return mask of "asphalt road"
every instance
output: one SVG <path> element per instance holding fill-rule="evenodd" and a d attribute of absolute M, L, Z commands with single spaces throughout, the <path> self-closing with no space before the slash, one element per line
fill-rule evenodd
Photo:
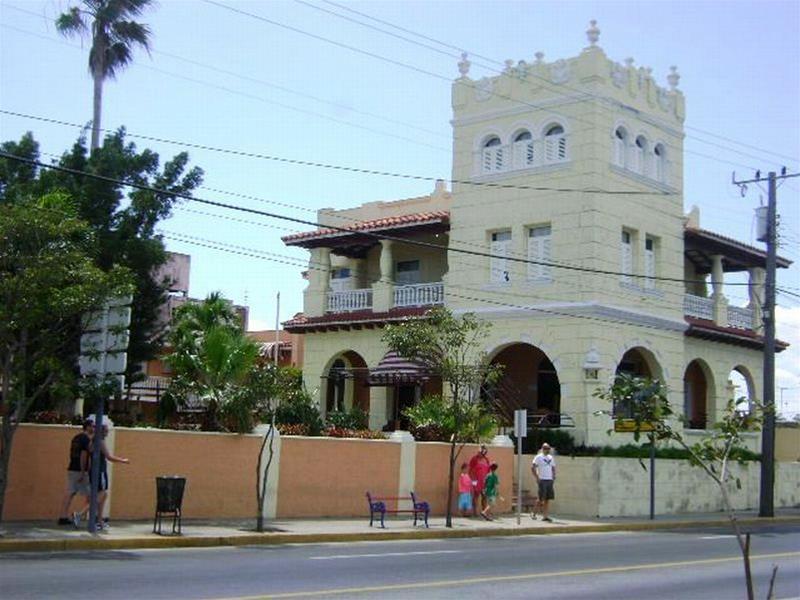
<path fill-rule="evenodd" d="M 96 551 L 65 553 L 0 555 L 0 598 L 118 599 L 237 599 L 254 597 L 419 598 L 545 598 L 549 600 L 600 599 L 736 599 L 745 597 L 742 564 L 736 541 L 725 528 L 684 531 L 576 534 L 421 541 L 374 542 L 180 550 Z M 763 527 L 753 534 L 752 553 L 757 598 L 765 598 L 772 565 L 779 565 L 775 599 L 800 598 L 800 526 Z"/>

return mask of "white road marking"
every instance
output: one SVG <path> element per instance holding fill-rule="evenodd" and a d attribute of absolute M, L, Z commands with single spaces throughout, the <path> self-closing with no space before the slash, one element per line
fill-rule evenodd
<path fill-rule="evenodd" d="M 463 553 L 459 550 L 440 550 L 438 551 L 420 551 L 398 552 L 377 553 L 363 554 L 345 554 L 339 555 L 317 556 L 308 557 L 311 560 L 324 560 L 341 559 L 364 558 L 371 558 L 404 556 L 423 555 L 452 554 Z"/>
<path fill-rule="evenodd" d="M 708 540 L 719 539 L 726 539 L 735 538 L 736 536 L 732 534 L 728 534 L 724 535 L 719 535 L 701 536 L 700 539 Z"/>

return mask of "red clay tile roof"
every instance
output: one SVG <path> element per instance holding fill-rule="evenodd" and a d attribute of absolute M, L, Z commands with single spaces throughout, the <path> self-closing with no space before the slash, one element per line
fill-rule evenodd
<path fill-rule="evenodd" d="M 398 229 L 411 226 L 440 223 L 449 224 L 449 211 L 432 211 L 398 216 L 394 216 L 358 222 L 338 228 L 329 227 L 285 236 L 281 238 L 285 244 L 290 245 L 314 239 L 343 236 L 351 233 L 381 231 L 391 229 Z"/>
<path fill-rule="evenodd" d="M 685 321 L 689 324 L 689 328 L 684 332 L 686 336 L 730 343 L 760 349 L 764 347 L 764 340 L 763 336 L 757 334 L 752 330 L 719 326 L 710 320 L 687 316 L 685 316 Z M 788 343 L 780 340 L 776 340 L 776 351 L 779 352 L 789 347 Z"/>
<path fill-rule="evenodd" d="M 309 331 L 343 328 L 382 326 L 390 322 L 395 322 L 410 317 L 418 317 L 423 315 L 433 307 L 427 306 L 425 307 L 409 307 L 393 308 L 386 312 L 374 312 L 370 310 L 366 310 L 341 313 L 330 313 L 317 317 L 308 317 L 304 315 L 296 315 L 293 319 L 283 322 L 284 329 L 292 333 L 305 333 Z"/>

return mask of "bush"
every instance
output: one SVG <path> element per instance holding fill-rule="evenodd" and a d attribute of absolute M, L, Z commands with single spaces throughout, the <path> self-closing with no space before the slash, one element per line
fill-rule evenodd
<path fill-rule="evenodd" d="M 464 410 L 460 431 L 456 432 L 454 409 L 450 402 L 437 395 L 425 396 L 416 404 L 406 409 L 404 415 L 409 419 L 411 432 L 415 439 L 423 441 L 449 441 L 454 432 L 459 434 L 459 441 L 477 442 L 489 436 L 497 428 L 497 422 L 493 414 L 482 404 L 478 403 L 462 406 Z"/>
<path fill-rule="evenodd" d="M 327 415 L 327 423 L 330 427 L 346 429 L 362 430 L 368 428 L 368 414 L 355 405 L 350 411 L 342 411 L 332 412 Z"/>
<path fill-rule="evenodd" d="M 576 445 L 573 436 L 567 431 L 559 429 L 535 429 L 528 431 L 528 436 L 523 439 L 523 453 L 532 454 L 536 454 L 545 442 L 552 446 L 558 454 L 565 455 L 573 455 L 576 450 Z M 511 437 L 516 448 L 516 439 L 512 433 Z"/>
<path fill-rule="evenodd" d="M 322 432 L 324 425 L 318 407 L 311 397 L 306 392 L 292 394 L 290 398 L 284 400 L 274 409 L 276 425 L 304 425 L 307 430 L 306 435 L 319 436 Z"/>
<path fill-rule="evenodd" d="M 385 435 L 383 432 L 370 430 L 365 428 L 359 429 L 345 428 L 330 426 L 324 431 L 325 435 L 329 437 L 340 438 L 373 439 L 385 439 Z"/>

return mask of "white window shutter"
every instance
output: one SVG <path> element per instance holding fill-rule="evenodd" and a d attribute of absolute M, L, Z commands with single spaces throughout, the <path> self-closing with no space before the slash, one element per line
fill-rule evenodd
<path fill-rule="evenodd" d="M 653 250 L 645 250 L 644 257 L 644 263 L 646 279 L 645 280 L 645 287 L 648 289 L 654 289 L 655 287 L 655 258 L 655 254 Z"/>
<path fill-rule="evenodd" d="M 542 247 L 541 258 L 542 262 L 551 262 L 551 252 L 552 242 L 550 233 L 548 231 L 548 235 L 542 238 L 541 247 Z M 552 276 L 552 267 L 544 265 L 542 265 L 541 268 L 542 277 L 549 280 Z"/>
<path fill-rule="evenodd" d="M 623 274 L 622 279 L 626 283 L 631 281 L 630 275 L 632 272 L 632 266 L 633 260 L 631 243 L 622 241 L 621 244 L 621 270 Z"/>
<path fill-rule="evenodd" d="M 621 167 L 625 167 L 625 151 L 626 149 L 624 140 L 617 137 L 615 137 L 614 142 L 614 161 L 617 166 Z"/>
<path fill-rule="evenodd" d="M 490 260 L 490 280 L 494 283 L 504 283 L 510 281 L 510 276 L 508 272 L 508 262 L 505 257 L 507 257 L 510 249 L 510 240 L 499 240 L 491 242 L 491 251 L 492 257 Z"/>
<path fill-rule="evenodd" d="M 528 264 L 528 278 L 533 281 L 546 279 L 550 279 L 552 275 L 552 267 L 542 264 L 551 262 L 551 234 L 550 227 L 540 227 L 529 230 L 528 245 L 528 260 L 532 261 Z"/>

